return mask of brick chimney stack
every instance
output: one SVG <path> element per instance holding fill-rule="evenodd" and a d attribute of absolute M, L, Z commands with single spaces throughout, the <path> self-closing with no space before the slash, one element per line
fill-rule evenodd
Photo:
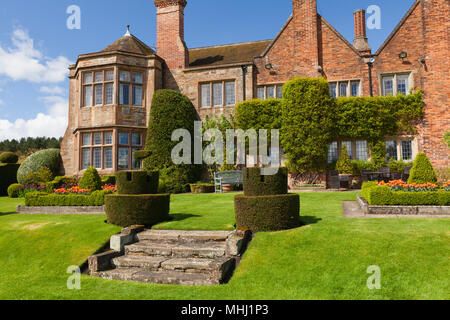
<path fill-rule="evenodd" d="M 164 59 L 169 69 L 181 69 L 187 67 L 189 64 L 189 55 L 187 47 L 184 40 L 184 9 L 187 4 L 186 0 L 153 0 L 157 9 L 157 55 Z"/>
<path fill-rule="evenodd" d="M 318 29 L 317 0 L 293 0 L 293 21 L 295 25 L 295 33 L 296 53 L 298 56 L 298 62 L 308 67 L 308 76 L 315 77 L 320 76 L 319 54 Z M 305 58 L 305 53 L 307 53 L 307 58 Z"/>
<path fill-rule="evenodd" d="M 368 40 L 366 32 L 366 14 L 365 10 L 361 9 L 354 12 L 354 18 L 355 34 L 354 47 L 362 54 L 371 54 L 371 49 Z"/>

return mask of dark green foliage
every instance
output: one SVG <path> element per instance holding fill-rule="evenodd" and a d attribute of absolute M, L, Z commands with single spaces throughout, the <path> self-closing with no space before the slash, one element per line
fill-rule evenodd
<path fill-rule="evenodd" d="M 22 187 L 22 185 L 20 184 L 12 184 L 8 187 L 7 191 L 9 199 L 10 198 L 18 198 L 19 196 L 20 191 L 20 187 Z"/>
<path fill-rule="evenodd" d="M 255 99 L 250 101 L 245 101 L 236 105 L 235 112 L 235 117 L 236 127 L 243 130 L 254 129 L 257 131 L 261 129 L 281 129 L 281 99 L 269 99 L 265 100 Z"/>
<path fill-rule="evenodd" d="M 197 194 L 210 193 L 214 193 L 215 191 L 215 186 L 212 184 L 201 183 L 197 183 L 195 184 L 190 184 L 190 189 L 192 193 Z"/>
<path fill-rule="evenodd" d="M 19 159 L 18 157 L 15 153 L 11 152 L 5 152 L 1 154 L 0 155 L 0 163 L 13 164 L 17 163 L 18 159 Z"/>
<path fill-rule="evenodd" d="M 141 225 L 150 226 L 168 220 L 170 207 L 170 194 L 160 194 L 158 195 L 109 195 L 105 197 L 105 206 L 108 223 L 124 227 L 127 227 L 133 225 Z"/>
<path fill-rule="evenodd" d="M 19 168 L 20 164 L 4 164 L 0 163 L 0 196 L 3 196 L 7 195 L 7 191 L 8 187 L 12 184 L 17 183 L 17 172 Z"/>
<path fill-rule="evenodd" d="M 19 141 L 14 139 L 10 140 L 4 140 L 0 142 L 0 150 L 5 151 L 18 152 L 22 154 L 27 154 L 32 151 L 48 149 L 59 149 L 62 138 L 57 139 L 55 138 L 37 137 L 35 138 L 31 137 L 26 138 L 21 138 Z"/>
<path fill-rule="evenodd" d="M 433 183 L 437 183 L 437 179 L 436 174 L 431 163 L 425 153 L 419 153 L 415 160 L 409 176 L 408 183 L 425 184 L 429 182 Z"/>
<path fill-rule="evenodd" d="M 97 170 L 93 167 L 89 167 L 84 173 L 82 177 L 79 182 L 79 187 L 82 189 L 88 189 L 92 191 L 99 190 L 101 190 L 102 186 L 102 182 Z"/>
<path fill-rule="evenodd" d="M 53 176 L 57 175 L 59 171 L 61 161 L 59 149 L 47 149 L 35 153 L 31 155 L 21 164 L 19 169 L 17 173 L 17 180 L 22 184 L 26 184 L 23 179 L 29 172 L 34 172 L 38 171 L 41 167 L 47 167 L 51 171 Z"/>
<path fill-rule="evenodd" d="M 160 174 L 163 181 L 162 188 L 168 192 L 184 192 L 188 190 L 190 183 L 198 181 L 201 170 L 201 165 L 176 165 L 172 162 L 171 155 L 173 149 L 180 141 L 171 141 L 172 132 L 178 129 L 185 129 L 189 131 L 191 135 L 192 143 L 194 138 L 194 121 L 199 120 L 196 111 L 190 100 L 185 96 L 178 92 L 170 90 L 157 90 L 153 97 L 148 131 L 145 150 L 151 151 L 151 155 L 144 160 L 144 170 L 151 171 L 161 170 Z"/>
<path fill-rule="evenodd" d="M 327 164 L 327 153 L 328 147 L 333 137 L 333 133 L 335 126 L 336 107 L 335 100 L 330 97 L 328 82 L 324 79 L 297 78 L 288 82 L 284 86 L 282 105 L 282 117 L 281 140 L 282 147 L 286 152 L 290 169 L 297 172 L 321 170 L 326 168 Z"/>
<path fill-rule="evenodd" d="M 25 196 L 25 205 L 28 206 L 104 206 L 104 196 L 112 193 L 109 191 L 95 191 L 90 195 L 77 195 L 73 194 L 67 195 L 62 195 L 50 194 L 41 192 L 37 192 L 27 193 Z"/>
<path fill-rule="evenodd" d="M 159 176 L 159 172 L 157 171 L 152 172 L 142 171 L 121 171 L 116 174 L 118 193 L 123 195 L 155 194 L 158 192 Z"/>
<path fill-rule="evenodd" d="M 254 232 L 265 231 L 273 231 L 284 230 L 297 227 L 299 226 L 300 198 L 298 194 L 286 194 L 282 195 L 275 195 L 259 197 L 250 197 L 241 195 L 235 196 L 235 202 L 236 224 L 238 229 L 248 229 Z"/>
<path fill-rule="evenodd" d="M 273 175 L 261 175 L 261 168 L 243 168 L 243 178 L 244 192 L 245 196 L 255 196 L 276 195 L 287 194 L 288 190 L 288 172 L 287 168 L 279 168 L 277 174 Z"/>
<path fill-rule="evenodd" d="M 398 161 L 391 159 L 390 160 L 387 165 L 390 169 L 391 172 L 402 173 L 403 173 L 405 169 L 407 166 L 411 166 L 412 168 L 412 163 L 410 162 Z"/>
<path fill-rule="evenodd" d="M 152 152 L 148 150 L 139 150 L 134 152 L 134 156 L 136 160 L 142 160 L 146 159 L 151 156 Z"/>
<path fill-rule="evenodd" d="M 370 205 L 370 189 L 378 187 L 377 182 L 373 181 L 369 181 L 367 182 L 363 182 L 361 189 L 361 196 L 366 199 L 369 203 Z"/>
<path fill-rule="evenodd" d="M 31 171 L 24 176 L 23 175 L 22 181 L 24 185 L 37 184 L 35 185 L 44 184 L 53 180 L 53 175 L 51 171 L 46 167 L 42 167 L 35 171 Z"/>
<path fill-rule="evenodd" d="M 116 183 L 116 176 L 114 175 L 107 175 L 102 177 L 102 185 L 106 185 L 110 184 L 115 185 Z"/>
<path fill-rule="evenodd" d="M 450 147 L 450 131 L 448 131 L 444 134 L 443 138 L 443 142 L 448 146 L 449 149 Z"/>
<path fill-rule="evenodd" d="M 336 164 L 336 170 L 341 174 L 353 174 L 353 166 L 351 161 L 347 153 L 347 148 L 345 144 L 344 144 L 342 148 L 341 154 L 340 154 L 338 162 Z"/>
<path fill-rule="evenodd" d="M 362 197 L 366 199 L 370 205 L 392 205 L 415 206 L 446 206 L 450 205 L 450 192 L 442 190 L 434 191 L 418 192 L 393 191 L 387 186 L 378 186 L 373 183 L 364 183 L 362 189 Z"/>

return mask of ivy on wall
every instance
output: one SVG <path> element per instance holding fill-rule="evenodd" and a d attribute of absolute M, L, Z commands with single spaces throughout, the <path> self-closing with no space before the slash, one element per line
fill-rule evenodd
<path fill-rule="evenodd" d="M 284 85 L 283 99 L 258 100 L 246 101 L 236 106 L 235 117 L 237 127 L 246 130 L 251 128 L 258 129 L 281 129 L 282 135 L 281 146 L 286 152 L 292 170 L 298 171 L 326 169 L 327 147 L 331 142 L 341 138 L 353 139 L 360 138 L 366 139 L 369 143 L 373 164 L 384 164 L 386 154 L 385 137 L 403 134 L 416 134 L 416 125 L 422 120 L 424 113 L 423 92 L 419 90 L 408 95 L 380 97 L 357 97 L 333 99 L 329 96 L 327 80 L 323 79 L 298 78 L 290 81 Z"/>

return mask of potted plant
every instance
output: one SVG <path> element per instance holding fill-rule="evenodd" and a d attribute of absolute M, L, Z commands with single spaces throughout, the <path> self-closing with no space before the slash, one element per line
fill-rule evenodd
<path fill-rule="evenodd" d="M 345 144 L 344 144 L 342 148 L 342 150 L 339 159 L 336 164 L 336 169 L 339 173 L 340 179 L 340 181 L 347 181 L 349 186 L 351 185 L 350 180 L 351 175 L 352 177 L 353 171 L 353 166 L 349 157 L 347 153 L 347 148 Z"/>

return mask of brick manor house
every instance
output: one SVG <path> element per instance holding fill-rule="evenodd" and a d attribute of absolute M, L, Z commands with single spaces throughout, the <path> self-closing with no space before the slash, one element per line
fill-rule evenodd
<path fill-rule="evenodd" d="M 352 45 L 318 13 L 316 0 L 293 0 L 293 13 L 277 35 L 271 40 L 189 49 L 184 40 L 184 9 L 187 4 L 186 0 L 154 0 L 157 11 L 157 48 L 156 52 L 129 32 L 100 52 L 80 55 L 75 65 L 70 66 L 69 119 L 61 150 L 65 175 L 79 175 L 90 166 L 98 167 L 100 174 L 111 174 L 119 170 L 140 168 L 140 162 L 133 160 L 133 151 L 143 148 L 153 92 L 165 88 L 180 91 L 191 99 L 201 118 L 209 114 L 219 114 L 231 112 L 235 105 L 247 99 L 281 97 L 283 83 L 295 77 L 325 77 L 329 82 L 331 95 L 336 96 L 360 96 L 408 94 L 412 88 L 424 90 L 426 115 L 415 136 L 385 137 L 388 157 L 411 161 L 419 151 L 425 151 L 436 167 L 449 167 L 449 151 L 441 140 L 444 132 L 450 129 L 449 97 L 450 93 L 450 64 L 449 60 L 450 0 L 417 0 L 378 50 L 373 54 L 366 36 L 365 10 L 354 12 L 355 38 Z M 370 159 L 370 151 L 365 140 L 353 140 L 344 138 L 331 144 L 329 151 L 330 161 L 337 158 L 343 144 L 353 159 Z"/>

